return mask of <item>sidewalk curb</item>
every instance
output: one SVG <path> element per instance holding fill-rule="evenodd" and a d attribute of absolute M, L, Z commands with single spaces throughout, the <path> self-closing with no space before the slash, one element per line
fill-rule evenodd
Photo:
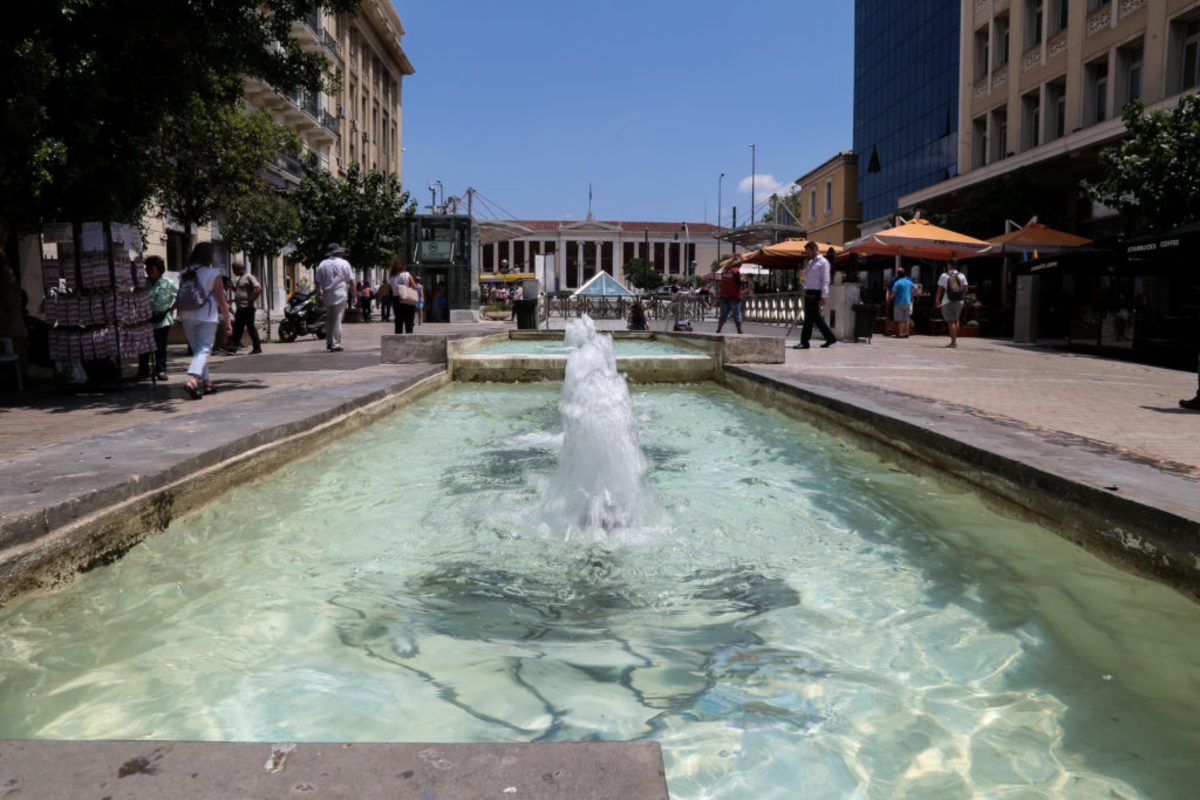
<path fill-rule="evenodd" d="M 1091 450 L 1051 440 L 1047 434 L 1014 421 L 1001 422 L 929 399 L 827 377 L 811 380 L 767 367 L 730 367 L 726 367 L 726 384 L 743 395 L 778 408 L 796 418 L 811 420 L 814 412 L 857 441 L 889 459 L 926 465 L 937 478 L 961 481 L 974 489 L 982 489 L 984 499 L 998 499 L 1006 512 L 1029 519 L 1117 565 L 1168 584 L 1194 600 L 1200 600 L 1200 511 L 1196 506 L 1196 483 L 1191 478 L 1145 462 L 1097 442 Z"/>
<path fill-rule="evenodd" d="M 208 438 L 199 449 L 179 445 L 203 435 L 187 430 L 196 420 L 187 419 L 164 449 L 174 459 L 160 468 L 139 473 L 136 462 L 128 464 L 132 469 L 98 482 L 64 476 L 88 488 L 28 513 L 7 514 L 0 524 L 0 602 L 23 593 L 48 590 L 69 582 L 81 573 L 116 560 L 148 535 L 165 530 L 175 518 L 200 507 L 233 486 L 259 478 L 298 457 L 305 457 L 336 436 L 366 425 L 385 414 L 443 386 L 450 379 L 443 367 L 426 366 L 408 370 L 405 376 L 374 381 L 369 391 L 351 395 L 332 404 L 311 398 L 313 387 L 290 387 L 260 401 L 279 407 L 295 400 L 298 412 L 275 425 L 257 426 L 251 421 L 225 440 L 214 444 Z M 344 387 L 327 387 L 327 392 L 344 393 Z M 242 410 L 242 416 L 255 416 L 255 410 Z M 224 409 L 229 414 L 237 413 L 236 406 Z M 103 473 L 102 461 L 92 469 Z M 246 405 L 258 405 L 257 398 Z M 69 446 L 78 450 L 78 441 Z"/>

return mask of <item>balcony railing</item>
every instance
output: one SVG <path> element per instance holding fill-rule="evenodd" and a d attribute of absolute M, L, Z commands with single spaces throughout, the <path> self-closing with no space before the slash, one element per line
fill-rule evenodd
<path fill-rule="evenodd" d="M 340 135 L 338 119 L 328 112 L 322 109 L 320 119 L 321 125 L 326 129 L 335 135 Z"/>

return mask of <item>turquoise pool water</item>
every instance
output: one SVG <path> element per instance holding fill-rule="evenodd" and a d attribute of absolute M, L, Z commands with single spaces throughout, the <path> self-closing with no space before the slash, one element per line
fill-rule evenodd
<path fill-rule="evenodd" d="M 256 484 L 244 486 L 57 593 L 12 601 L 0 614 L 0 737 L 504 742 L 651 738 L 661 741 L 674 800 L 721 798 L 1186 798 L 1200 781 L 1200 611 L 1168 589 L 1122 574 L 1039 528 L 997 516 L 978 498 L 911 475 L 818 430 L 711 386 L 637 386 L 632 407 L 645 468 L 635 517 L 609 529 L 558 524 L 544 495 L 560 474 L 563 426 L 557 385 L 452 385 Z"/>
<path fill-rule="evenodd" d="M 562 341 L 513 339 L 488 344 L 468 352 L 467 355 L 533 355 L 538 356 L 567 355 L 574 349 Z M 614 342 L 616 356 L 703 355 L 705 351 L 671 344 L 665 341 L 646 339 L 621 339 Z"/>

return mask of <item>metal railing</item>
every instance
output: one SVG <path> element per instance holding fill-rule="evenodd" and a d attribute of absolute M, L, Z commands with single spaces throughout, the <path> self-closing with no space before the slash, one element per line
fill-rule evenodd
<path fill-rule="evenodd" d="M 571 297 L 543 296 L 539 308 L 539 315 L 543 322 L 555 317 L 565 319 L 587 315 L 597 320 L 627 319 L 635 299 L 610 297 Z M 760 324 L 787 327 L 802 320 L 803 294 L 794 292 L 745 296 L 743 300 L 743 321 Z M 672 297 L 642 297 L 641 301 L 648 320 L 655 321 L 687 320 L 698 321 L 716 318 L 720 309 L 719 300 L 700 295 L 679 294 Z"/>
<path fill-rule="evenodd" d="M 571 297 L 543 296 L 539 305 L 539 315 L 543 323 L 554 317 L 565 319 L 580 317 L 586 314 L 596 320 L 623 320 L 628 318 L 634 299 L 611 297 Z M 803 320 L 803 293 L 793 292 L 745 296 L 742 301 L 743 321 L 759 324 L 787 327 Z M 672 297 L 642 297 L 641 301 L 648 320 L 685 320 L 699 321 L 716 318 L 720 309 L 719 300 L 699 295 L 682 294 Z"/>
<path fill-rule="evenodd" d="M 569 297 L 543 296 L 539 308 L 541 319 L 546 321 L 554 317 L 566 319 L 587 315 L 596 320 L 623 320 L 628 318 L 635 298 L 615 297 Z M 678 296 L 674 298 L 642 298 L 642 304 L 648 320 L 703 320 L 706 312 L 711 312 L 705 299 L 698 296 Z"/>
<path fill-rule="evenodd" d="M 780 293 L 748 295 L 743 298 L 743 321 L 761 324 L 788 326 L 802 319 L 803 292 L 792 292 L 790 293 Z"/>

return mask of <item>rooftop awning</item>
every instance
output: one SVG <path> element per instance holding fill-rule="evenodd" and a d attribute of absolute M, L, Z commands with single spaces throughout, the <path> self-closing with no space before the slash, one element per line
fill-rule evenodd
<path fill-rule="evenodd" d="M 922 218 L 914 218 L 889 229 L 877 232 L 846 243 L 845 250 L 862 255 L 884 255 L 947 261 L 951 258 L 961 258 L 980 253 L 990 247 L 988 242 L 937 226 Z"/>
<path fill-rule="evenodd" d="M 741 258 L 746 262 L 755 264 L 771 269 L 781 268 L 788 269 L 800 267 L 808 257 L 806 250 L 809 240 L 802 238 L 790 238 L 780 243 L 766 246 L 754 251 L 742 254 Z M 816 242 L 822 255 L 826 255 L 831 247 L 835 254 L 840 254 L 843 248 L 828 243 Z"/>
<path fill-rule="evenodd" d="M 991 246 L 977 255 L 990 256 L 1008 253 L 1019 253 L 1027 255 L 1031 253 L 1050 253 L 1091 243 L 1090 239 L 1051 228 L 1036 222 L 1030 222 L 1023 227 L 987 240 Z"/>
<path fill-rule="evenodd" d="M 485 245 L 509 240 L 532 234 L 532 229 L 515 223 L 498 220 L 476 220 L 480 235 L 480 242 Z"/>
<path fill-rule="evenodd" d="M 756 248 L 782 241 L 791 238 L 804 237 L 807 231 L 801 227 L 789 225 L 770 223 L 755 223 L 730 229 L 714 234 L 714 238 L 733 243 L 738 249 L 749 249 Z"/>

